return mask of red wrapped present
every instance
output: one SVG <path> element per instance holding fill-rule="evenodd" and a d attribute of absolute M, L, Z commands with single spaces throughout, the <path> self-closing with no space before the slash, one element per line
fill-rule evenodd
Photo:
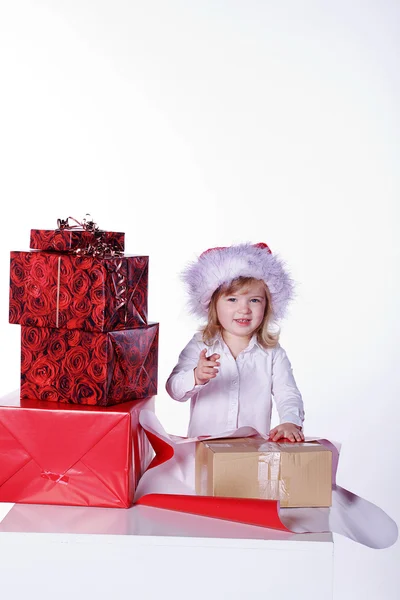
<path fill-rule="evenodd" d="M 14 250 L 11 254 L 10 273 L 10 303 L 9 322 L 28 326 L 76 329 L 90 331 L 110 331 L 137 327 L 147 324 L 148 266 L 148 256 L 121 256 L 102 258 L 84 255 L 47 253 L 39 251 L 26 252 Z"/>
<path fill-rule="evenodd" d="M 114 232 L 98 230 L 94 232 L 83 228 L 75 228 L 73 229 L 59 229 L 53 230 L 31 229 L 30 236 L 30 248 L 40 250 L 46 251 L 67 252 L 79 250 L 84 250 L 94 245 L 105 244 L 107 248 L 117 252 L 123 252 L 125 244 L 125 234 L 122 232 Z"/>
<path fill-rule="evenodd" d="M 138 420 L 139 413 L 143 408 L 154 410 L 154 398 L 136 402 L 128 402 L 113 408 L 86 407 L 64 404 L 56 404 L 32 400 L 19 400 L 16 395 L 0 399 L 0 502 L 10 502 L 127 508 L 131 505 L 138 481 L 151 460 L 152 451 Z"/>
<path fill-rule="evenodd" d="M 157 394 L 158 342 L 158 323 L 153 323 L 145 327 L 104 333 L 94 333 L 77 330 L 60 330 L 47 328 L 21 327 L 21 398 L 103 406 L 108 406 L 131 400 L 143 398 Z"/>

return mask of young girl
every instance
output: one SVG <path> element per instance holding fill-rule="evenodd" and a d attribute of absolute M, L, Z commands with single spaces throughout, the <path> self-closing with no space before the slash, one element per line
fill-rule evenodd
<path fill-rule="evenodd" d="M 215 435 L 244 426 L 251 426 L 264 435 L 269 433 L 272 442 L 285 437 L 293 442 L 304 440 L 302 429 L 304 414 L 302 398 L 295 381 L 290 363 L 285 352 L 278 342 L 279 335 L 270 332 L 270 323 L 283 317 L 293 294 L 293 284 L 278 258 L 273 255 L 265 243 L 255 245 L 245 244 L 207 250 L 183 272 L 182 277 L 188 288 L 190 309 L 196 316 L 208 318 L 205 327 L 193 337 L 180 354 L 178 362 L 168 379 L 166 388 L 170 396 L 177 401 L 191 400 L 190 421 L 187 436 Z M 272 401 L 270 396 L 274 397 L 281 424 L 270 431 Z"/>

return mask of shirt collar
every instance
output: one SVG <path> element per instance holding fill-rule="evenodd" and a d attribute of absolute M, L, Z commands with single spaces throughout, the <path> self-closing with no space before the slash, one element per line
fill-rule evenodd
<path fill-rule="evenodd" d="M 254 334 L 251 339 L 248 345 L 242 352 L 247 353 L 251 351 L 255 348 L 265 351 L 265 348 L 258 342 L 256 333 Z M 212 346 L 214 351 L 218 346 L 219 348 L 229 350 L 227 346 L 220 333 L 218 333 L 214 339 Z"/>

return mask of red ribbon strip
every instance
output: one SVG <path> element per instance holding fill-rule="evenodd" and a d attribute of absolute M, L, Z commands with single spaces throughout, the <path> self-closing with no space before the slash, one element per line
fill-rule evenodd
<path fill-rule="evenodd" d="M 69 480 L 69 477 L 65 475 L 50 472 L 46 471 L 42 471 L 41 473 L 41 477 L 52 481 L 56 483 L 68 484 Z"/>

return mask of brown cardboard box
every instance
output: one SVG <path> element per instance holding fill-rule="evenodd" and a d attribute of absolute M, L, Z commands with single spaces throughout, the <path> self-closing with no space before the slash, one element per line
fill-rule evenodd
<path fill-rule="evenodd" d="M 279 500 L 282 507 L 327 507 L 331 505 L 332 493 L 332 453 L 317 442 L 295 443 L 282 443 L 266 442 L 263 438 L 233 438 L 198 442 L 196 450 L 196 493 L 200 495 Z"/>

